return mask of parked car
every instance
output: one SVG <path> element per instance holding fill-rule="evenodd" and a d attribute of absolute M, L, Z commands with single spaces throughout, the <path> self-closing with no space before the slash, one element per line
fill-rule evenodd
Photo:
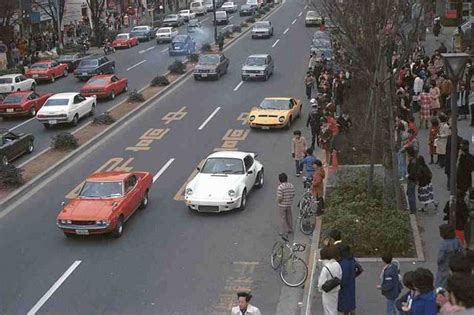
<path fill-rule="evenodd" d="M 196 13 L 195 13 L 188 9 L 184 9 L 186 10 L 180 10 L 178 14 L 183 18 L 185 22 L 187 22 L 191 19 L 194 19 L 196 17 Z"/>
<path fill-rule="evenodd" d="M 179 33 L 178 30 L 173 27 L 162 27 L 161 29 L 160 27 L 156 33 L 156 38 L 157 44 L 159 44 L 163 42 L 171 42 L 172 39 Z"/>
<path fill-rule="evenodd" d="M 246 4 L 250 5 L 250 6 L 256 10 L 262 7 L 263 5 L 263 0 L 247 0 Z"/>
<path fill-rule="evenodd" d="M 52 94 L 50 93 L 37 93 L 33 91 L 24 91 L 20 92 L 16 92 L 12 93 L 5 98 L 0 104 L 0 117 L 6 118 L 7 117 L 28 115 L 32 117 L 36 116 L 37 111 L 42 107 L 45 102 Z"/>
<path fill-rule="evenodd" d="M 35 90 L 36 84 L 35 80 L 27 77 L 21 74 L 9 74 L 0 76 L 0 94 L 7 94 L 16 91 L 22 91 Z"/>
<path fill-rule="evenodd" d="M 315 11 L 307 11 L 305 18 L 305 25 L 306 27 L 313 26 L 321 26 L 323 23 L 324 25 L 324 19 Z"/>
<path fill-rule="evenodd" d="M 139 44 L 138 39 L 137 37 L 133 36 L 129 33 L 122 33 L 117 35 L 115 39 L 113 40 L 112 45 L 115 48 L 130 48 Z"/>
<path fill-rule="evenodd" d="M 227 24 L 229 23 L 229 19 L 226 11 L 216 11 L 215 16 L 216 16 L 215 20 L 215 24 L 219 25 L 223 24 Z"/>
<path fill-rule="evenodd" d="M 128 91 L 128 78 L 119 78 L 115 75 L 106 74 L 108 75 L 99 75 L 95 76 L 88 80 L 86 84 L 81 88 L 80 93 L 84 96 L 94 96 L 94 95 L 98 98 L 106 98 L 115 99 L 115 96 L 121 93 Z"/>
<path fill-rule="evenodd" d="M 154 29 L 150 26 L 145 25 L 143 26 L 137 26 L 133 28 L 130 32 L 130 37 L 135 37 L 139 40 L 148 41 L 155 38 L 155 33 Z"/>
<path fill-rule="evenodd" d="M 80 80 L 88 79 L 93 76 L 99 74 L 113 74 L 115 71 L 115 61 L 109 60 L 106 56 L 102 56 L 97 58 L 86 59 L 80 62 L 79 66 L 77 68 L 74 72 L 74 76 Z"/>
<path fill-rule="evenodd" d="M 266 81 L 273 74 L 274 68 L 274 62 L 272 57 L 268 54 L 258 54 L 254 55 L 250 55 L 242 66 L 241 70 L 242 82 L 251 79 L 255 79 L 260 78 Z"/>
<path fill-rule="evenodd" d="M 196 43 L 192 38 L 191 36 L 187 35 L 176 35 L 171 42 L 169 49 L 169 54 L 170 56 L 179 55 L 188 55 L 195 52 L 196 50 Z"/>
<path fill-rule="evenodd" d="M 203 4 L 206 9 L 207 12 L 212 12 L 213 10 L 213 4 L 212 0 L 204 0 Z M 217 6 L 217 1 L 215 1 L 216 3 L 216 8 Z"/>
<path fill-rule="evenodd" d="M 201 27 L 201 22 L 196 18 L 189 20 L 187 26 L 187 31 L 190 32 L 194 32 L 194 30 Z"/>
<path fill-rule="evenodd" d="M 59 93 L 52 96 L 45 102 L 43 106 L 38 112 L 36 117 L 39 122 L 43 124 L 46 129 L 52 126 L 52 125 L 69 123 L 73 125 L 77 125 L 80 119 L 88 115 L 94 115 L 96 107 L 96 96 L 89 97 L 85 97 L 79 93 Z"/>
<path fill-rule="evenodd" d="M 263 186 L 264 182 L 264 167 L 259 161 L 255 159 L 257 155 L 254 153 L 235 151 L 223 151 L 213 153 L 207 157 L 202 167 L 197 168 L 199 172 L 187 185 L 185 191 L 185 202 L 189 209 L 201 212 L 216 212 L 227 211 L 238 208 L 243 211 L 246 206 L 248 193 L 255 187 L 259 188 Z"/>
<path fill-rule="evenodd" d="M 89 176 L 83 185 L 77 197 L 71 200 L 67 204 L 63 203 L 63 209 L 58 213 L 56 224 L 63 232 L 68 237 L 72 235 L 87 235 L 111 233 L 113 237 L 119 238 L 123 232 L 124 224 L 135 212 L 139 208 L 143 209 L 147 207 L 148 203 L 148 195 L 153 182 L 153 175 L 147 172 L 100 172 Z"/>
<path fill-rule="evenodd" d="M 35 79 L 37 82 L 42 80 L 54 82 L 56 78 L 58 78 L 62 76 L 67 77 L 68 73 L 68 66 L 65 64 L 61 64 L 54 60 L 44 60 L 46 61 L 41 61 L 33 64 L 31 67 L 26 70 L 26 76 Z"/>
<path fill-rule="evenodd" d="M 179 27 L 180 26 L 185 24 L 184 19 L 177 14 L 170 14 L 172 15 L 167 15 L 164 19 L 162 25 L 165 26 Z"/>
<path fill-rule="evenodd" d="M 273 27 L 270 21 L 257 21 L 254 25 L 252 29 L 252 39 L 257 38 L 269 38 L 274 35 L 273 34 Z"/>
<path fill-rule="evenodd" d="M 195 13 L 197 15 L 205 15 L 208 10 L 208 5 L 207 7 L 203 0 L 198 0 L 196 1 L 191 2 L 190 7 L 191 12 Z"/>
<path fill-rule="evenodd" d="M 195 67 L 193 72 L 194 78 L 197 80 L 211 77 L 217 79 L 221 76 L 227 73 L 227 71 L 229 64 L 229 59 L 222 54 L 204 54 L 199 57 L 198 63 Z"/>
<path fill-rule="evenodd" d="M 74 71 L 82 60 L 87 58 L 91 56 L 90 54 L 74 53 L 76 54 L 71 54 L 61 55 L 58 60 L 58 62 L 62 64 L 66 64 L 68 66 L 67 68 L 69 72 L 70 72 Z"/>
<path fill-rule="evenodd" d="M 237 4 L 236 4 L 233 2 L 224 2 L 221 7 L 220 9 L 226 11 L 228 13 L 232 13 L 236 12 L 237 8 Z"/>
<path fill-rule="evenodd" d="M 1 164 L 5 166 L 15 159 L 26 153 L 27 154 L 32 153 L 34 149 L 34 136 L 31 134 L 19 133 L 15 133 L 6 129 L 0 129 L 0 160 Z"/>
<path fill-rule="evenodd" d="M 267 97 L 256 107 L 251 110 L 248 117 L 249 125 L 252 128 L 260 128 L 264 130 L 271 129 L 285 128 L 290 128 L 293 120 L 301 116 L 302 103 L 299 99 L 284 97 Z"/>
<path fill-rule="evenodd" d="M 255 14 L 256 8 L 249 4 L 244 4 L 240 6 L 239 13 L 240 16 L 252 16 Z"/>

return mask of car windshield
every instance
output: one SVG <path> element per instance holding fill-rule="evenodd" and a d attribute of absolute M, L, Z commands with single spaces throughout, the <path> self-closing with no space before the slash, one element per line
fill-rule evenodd
<path fill-rule="evenodd" d="M 171 20 L 177 19 L 177 15 L 170 15 L 166 16 L 166 19 Z"/>
<path fill-rule="evenodd" d="M 270 23 L 266 21 L 262 21 L 260 22 L 256 22 L 254 25 L 255 28 L 266 28 L 270 26 Z"/>
<path fill-rule="evenodd" d="M 46 107 L 49 106 L 67 106 L 69 102 L 69 99 L 48 99 L 44 105 L 42 105 Z"/>
<path fill-rule="evenodd" d="M 184 43 L 186 40 L 186 36 L 176 36 L 173 41 L 175 43 Z"/>
<path fill-rule="evenodd" d="M 58 59 L 64 61 L 69 60 L 73 60 L 75 57 L 75 55 L 63 55 Z"/>
<path fill-rule="evenodd" d="M 98 64 L 98 60 L 83 60 L 82 62 L 81 60 L 80 66 L 97 66 Z"/>
<path fill-rule="evenodd" d="M 147 27 L 135 27 L 131 30 L 134 31 L 139 31 L 137 32 L 146 31 L 147 29 Z"/>
<path fill-rule="evenodd" d="M 0 84 L 5 84 L 12 83 L 13 81 L 13 79 L 11 78 L 0 78 Z"/>
<path fill-rule="evenodd" d="M 118 181 L 119 182 L 92 182 L 86 181 L 80 192 L 79 196 L 85 198 L 103 198 L 122 197 L 122 182 Z"/>
<path fill-rule="evenodd" d="M 261 66 L 265 65 L 265 58 L 263 57 L 248 57 L 246 61 L 246 65 L 251 66 Z"/>
<path fill-rule="evenodd" d="M 169 29 L 159 29 L 158 32 L 158 33 L 162 34 L 165 33 L 169 33 L 172 31 Z"/>
<path fill-rule="evenodd" d="M 96 78 L 98 79 L 93 79 L 88 81 L 87 84 L 88 85 L 103 85 L 107 83 L 108 83 L 108 79 L 102 78 Z"/>
<path fill-rule="evenodd" d="M 221 12 L 216 12 L 216 18 L 225 18 L 226 16 L 226 12 L 220 11 Z"/>
<path fill-rule="evenodd" d="M 268 99 L 267 99 L 264 99 L 260 104 L 258 107 L 262 109 L 268 109 L 285 110 L 289 109 L 289 100 Z"/>
<path fill-rule="evenodd" d="M 17 104 L 21 103 L 23 98 L 22 96 L 14 95 L 8 95 L 3 101 L 3 103 L 8 104 Z"/>
<path fill-rule="evenodd" d="M 126 34 L 121 34 L 123 35 L 118 35 L 117 34 L 116 39 L 120 39 L 124 40 L 128 39 L 128 35 Z"/>
<path fill-rule="evenodd" d="M 188 14 L 189 12 L 189 10 L 182 10 L 178 13 L 183 14 Z"/>
<path fill-rule="evenodd" d="M 242 160 L 234 158 L 208 158 L 205 163 L 201 170 L 201 173 L 214 174 L 243 174 L 244 172 Z"/>
<path fill-rule="evenodd" d="M 308 11 L 306 16 L 309 17 L 317 17 L 317 15 L 315 11 Z"/>
<path fill-rule="evenodd" d="M 219 59 L 220 59 L 218 55 L 202 55 L 199 59 L 199 64 L 206 65 L 215 64 L 219 63 Z"/>
<path fill-rule="evenodd" d="M 41 64 L 34 64 L 30 67 L 33 69 L 47 69 L 49 66 L 49 64 L 43 63 Z"/>

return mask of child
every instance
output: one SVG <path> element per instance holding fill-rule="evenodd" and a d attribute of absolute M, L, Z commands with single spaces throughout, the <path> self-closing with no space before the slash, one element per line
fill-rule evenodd
<path fill-rule="evenodd" d="M 297 130 L 293 132 L 294 136 L 292 140 L 292 158 L 294 159 L 296 168 L 296 175 L 298 178 L 301 174 L 303 169 L 303 165 L 302 163 L 306 150 L 307 146 L 305 138 L 301 136 L 301 130 Z"/>
<path fill-rule="evenodd" d="M 381 290 L 382 295 L 386 298 L 386 309 L 387 315 L 397 315 L 396 307 L 395 306 L 395 301 L 398 297 L 401 291 L 401 285 L 399 273 L 399 266 L 396 262 L 392 262 L 393 258 L 392 253 L 385 253 L 381 258 L 385 265 L 380 275 L 381 283 L 376 287 Z"/>

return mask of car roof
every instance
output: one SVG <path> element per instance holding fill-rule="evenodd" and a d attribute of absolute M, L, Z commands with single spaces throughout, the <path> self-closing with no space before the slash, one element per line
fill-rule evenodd
<path fill-rule="evenodd" d="M 254 55 L 249 55 L 248 58 L 250 57 L 261 58 L 266 58 L 266 57 L 270 55 L 268 54 L 252 54 Z"/>
<path fill-rule="evenodd" d="M 246 156 L 250 154 L 249 152 L 239 151 L 217 151 L 219 152 L 215 152 L 209 155 L 208 158 L 235 158 L 242 159 Z"/>
<path fill-rule="evenodd" d="M 0 76 L 0 78 L 14 78 L 23 74 L 8 74 Z"/>
<path fill-rule="evenodd" d="M 73 97 L 79 94 L 80 93 L 74 92 L 69 92 L 65 93 L 58 93 L 51 96 L 50 99 L 54 99 L 69 98 Z"/>
<path fill-rule="evenodd" d="M 101 172 L 95 173 L 89 176 L 86 180 L 87 181 L 92 181 L 96 182 L 103 181 L 119 181 L 123 180 L 129 176 L 134 173 L 126 172 L 110 171 L 112 172 Z"/>

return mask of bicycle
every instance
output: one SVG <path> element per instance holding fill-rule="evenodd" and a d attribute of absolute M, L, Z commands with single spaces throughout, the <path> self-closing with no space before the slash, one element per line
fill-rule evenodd
<path fill-rule="evenodd" d="M 274 270 L 280 268 L 280 277 L 287 286 L 294 287 L 300 286 L 306 281 L 308 273 L 308 268 L 305 262 L 300 258 L 296 256 L 296 252 L 303 252 L 307 246 L 303 244 L 293 243 L 291 246 L 287 235 L 279 234 L 283 241 L 277 241 L 273 246 L 271 257 L 271 265 Z"/>
<path fill-rule="evenodd" d="M 306 178 L 304 181 L 304 186 L 306 189 L 306 191 L 301 198 L 298 204 L 299 212 L 298 216 L 299 222 L 299 227 L 301 231 L 304 235 L 309 235 L 313 233 L 315 226 L 315 221 L 314 216 L 317 212 L 319 202 L 316 197 L 314 197 L 311 191 L 311 178 Z"/>

